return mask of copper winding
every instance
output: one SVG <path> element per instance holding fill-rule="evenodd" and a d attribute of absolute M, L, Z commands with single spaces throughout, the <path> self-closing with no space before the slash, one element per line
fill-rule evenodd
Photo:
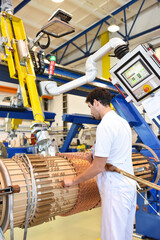
<path fill-rule="evenodd" d="M 20 193 L 14 194 L 13 215 L 14 223 L 14 227 L 19 227 L 24 228 L 27 214 L 29 211 L 28 218 L 28 227 L 35 226 L 54 219 L 56 215 L 61 215 L 65 216 L 94 208 L 100 200 L 95 178 L 82 184 L 68 188 L 63 188 L 61 183 L 64 177 L 69 176 L 73 176 L 85 170 L 89 166 L 89 162 L 87 160 L 83 159 L 68 158 L 60 156 L 50 157 L 44 157 L 40 155 L 27 155 L 24 154 L 18 155 L 10 159 L 3 159 L 3 170 L 2 168 L 0 177 L 1 187 L 5 187 L 6 183 L 6 176 L 3 172 L 7 172 L 12 185 L 20 185 Z M 0 206 L 0 218 L 1 226 L 4 225 L 2 229 L 4 232 L 10 227 L 9 224 L 8 214 L 9 204 L 7 196 L 2 196 L 0 199 L 2 203 Z M 31 169 L 33 170 L 34 180 L 36 184 L 35 190 L 32 183 Z M 31 167 L 27 166 L 27 158 L 30 163 Z M 28 202 L 30 206 L 28 207 Z"/>
<path fill-rule="evenodd" d="M 72 157 L 70 158 L 72 159 L 74 158 L 86 160 L 89 162 L 92 162 L 92 153 L 90 152 L 77 152 L 75 153 L 69 152 L 65 153 L 57 153 L 57 156 L 63 156 L 64 158 L 64 156 L 68 158 Z"/>
<path fill-rule="evenodd" d="M 83 183 L 79 184 L 79 191 L 77 200 L 76 204 L 72 210 L 64 215 L 65 216 L 66 216 L 77 213 L 82 211 L 91 209 L 96 207 L 100 202 L 100 197 L 96 182 L 97 181 L 93 178 Z M 64 156 L 71 162 L 75 169 L 77 173 L 78 174 L 79 174 L 83 172 L 88 168 L 90 164 L 88 160 L 87 162 L 86 159 L 90 159 L 90 154 L 86 153 L 63 153 L 65 154 L 61 153 L 58 155 Z"/>
<path fill-rule="evenodd" d="M 134 171 L 135 176 L 140 177 L 143 179 L 151 182 L 153 180 L 154 176 L 155 168 L 153 164 L 152 165 L 148 157 L 144 156 L 140 153 L 133 153 L 132 156 L 132 160 Z M 139 184 L 141 188 L 145 188 L 147 186 L 143 183 L 139 183 Z"/>
<path fill-rule="evenodd" d="M 54 157 L 44 157 L 41 155 L 17 155 L 10 159 L 3 159 L 2 162 L 0 172 L 0 178 L 1 188 L 6 187 L 7 182 L 13 185 L 20 185 L 20 193 L 14 194 L 13 215 L 14 223 L 14 227 L 19 227 L 24 228 L 28 210 L 28 227 L 35 226 L 54 219 L 57 215 L 66 216 L 91 209 L 100 206 L 100 198 L 95 178 L 70 188 L 63 188 L 61 183 L 64 177 L 69 176 L 73 177 L 83 171 L 90 166 L 91 158 L 91 153 L 61 153 Z M 154 172 L 148 159 L 140 154 L 133 154 L 133 162 L 135 173 L 135 175 L 152 180 L 154 176 Z M 0 199 L 1 203 L 0 208 L 0 225 L 4 233 L 9 227 L 9 205 L 8 196 L 1 196 Z M 27 160 L 32 165 L 27 165 Z M 33 177 L 35 182 L 35 189 L 33 182 Z M 31 175 L 32 170 L 34 175 L 32 176 Z M 31 205 L 28 207 L 28 202 Z"/>
<path fill-rule="evenodd" d="M 140 177 L 143 179 L 150 181 L 152 181 L 154 177 L 155 168 L 153 164 L 152 165 L 149 158 L 145 156 L 140 153 L 133 153 L 132 156 L 132 160 L 134 171 L 135 176 Z M 91 153 L 87 152 L 81 152 L 77 153 L 58 153 L 59 156 L 65 156 L 68 158 L 75 156 L 77 158 L 81 159 L 85 159 L 91 162 Z M 142 183 L 140 183 L 140 186 L 144 188 L 146 185 Z"/>
<path fill-rule="evenodd" d="M 135 148 L 140 147 L 142 149 L 144 149 L 148 151 L 152 154 L 153 157 L 148 158 L 150 159 L 152 159 L 156 162 L 159 162 L 159 159 L 157 155 L 153 149 L 152 149 L 148 146 L 142 143 L 136 143 L 132 146 L 135 147 L 137 147 Z M 157 164 L 156 169 L 157 167 L 157 172 L 156 177 L 154 181 L 154 184 L 157 184 L 159 180 L 160 176 L 160 164 Z M 152 188 L 152 187 L 148 188 L 145 188 L 142 192 L 150 191 Z M 155 167 L 152 162 L 152 167 L 153 165 L 155 169 Z M 154 168 L 153 173 L 155 170 Z"/>

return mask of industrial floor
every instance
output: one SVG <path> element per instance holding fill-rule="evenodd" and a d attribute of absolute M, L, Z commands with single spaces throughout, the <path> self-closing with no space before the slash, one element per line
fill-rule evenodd
<path fill-rule="evenodd" d="M 27 240 L 100 240 L 100 228 L 101 212 L 101 208 L 98 208 L 93 210 L 81 213 L 66 217 L 59 217 L 61 216 L 56 217 L 56 220 L 34 227 L 28 229 Z M 17 240 L 22 240 L 23 236 L 24 230 L 15 227 L 14 232 L 14 239 Z M 10 231 L 5 232 L 5 240 L 10 240 Z M 139 238 L 133 237 L 133 240 L 137 240 L 141 238 Z"/>

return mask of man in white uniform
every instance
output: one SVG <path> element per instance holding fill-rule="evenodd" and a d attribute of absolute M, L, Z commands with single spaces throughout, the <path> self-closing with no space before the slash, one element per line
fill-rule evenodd
<path fill-rule="evenodd" d="M 126 171 L 127 172 L 133 174 L 133 169 L 131 156 L 132 152 L 132 139 L 130 127 L 126 120 L 117 115 L 110 107 L 111 95 L 106 89 L 101 88 L 97 88 L 90 92 L 86 100 L 93 116 L 101 121 L 97 128 L 96 135 L 96 141 L 94 149 L 94 160 L 88 169 L 81 174 L 73 178 L 64 178 L 64 186 L 69 187 L 78 184 L 91 178 L 97 176 L 97 183 L 101 197 L 102 205 L 101 237 L 101 240 L 132 240 L 134 218 L 136 207 L 136 185 L 135 181 L 129 179 L 115 172 L 105 171 L 104 167 L 106 162 Z"/>

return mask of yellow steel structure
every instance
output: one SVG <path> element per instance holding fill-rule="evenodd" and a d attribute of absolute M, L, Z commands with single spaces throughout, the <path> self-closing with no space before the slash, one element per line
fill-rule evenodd
<path fill-rule="evenodd" d="M 11 123 L 12 125 L 12 129 L 15 129 L 13 130 L 17 129 L 20 124 L 22 124 L 22 119 L 12 119 Z"/>
<path fill-rule="evenodd" d="M 109 79 L 110 75 L 109 71 L 110 69 L 110 59 L 109 54 L 106 54 L 102 59 L 102 74 L 103 78 Z M 109 33 L 108 31 L 104 33 L 101 35 L 101 47 L 104 46 L 108 41 L 109 43 Z"/>
<path fill-rule="evenodd" d="M 3 57 L 2 55 L 3 60 L 7 62 L 8 64 L 9 71 L 10 75 L 11 78 L 15 78 L 18 79 L 20 84 L 24 107 L 31 107 L 32 109 L 35 122 L 44 122 L 44 117 L 41 105 L 41 102 L 38 93 L 35 80 L 36 78 L 32 61 L 29 53 L 28 57 L 25 60 L 23 64 L 20 62 L 20 58 L 17 45 L 19 41 L 23 41 L 26 45 L 28 50 L 28 44 L 23 24 L 22 20 L 19 18 L 4 12 L 2 12 L 1 15 L 1 33 L 5 40 L 4 44 L 5 48 L 5 53 Z"/>

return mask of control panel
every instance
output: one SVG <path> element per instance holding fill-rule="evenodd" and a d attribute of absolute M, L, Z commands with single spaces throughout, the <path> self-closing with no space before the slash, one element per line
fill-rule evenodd
<path fill-rule="evenodd" d="M 127 53 L 113 68 L 111 68 L 110 72 L 113 78 L 113 84 L 114 84 L 118 83 L 130 97 L 137 105 L 140 105 L 144 99 L 145 99 L 149 96 L 156 91 L 160 90 L 160 64 L 158 60 L 155 56 L 153 51 L 148 50 L 145 46 L 141 45 L 140 45 L 131 52 Z"/>

